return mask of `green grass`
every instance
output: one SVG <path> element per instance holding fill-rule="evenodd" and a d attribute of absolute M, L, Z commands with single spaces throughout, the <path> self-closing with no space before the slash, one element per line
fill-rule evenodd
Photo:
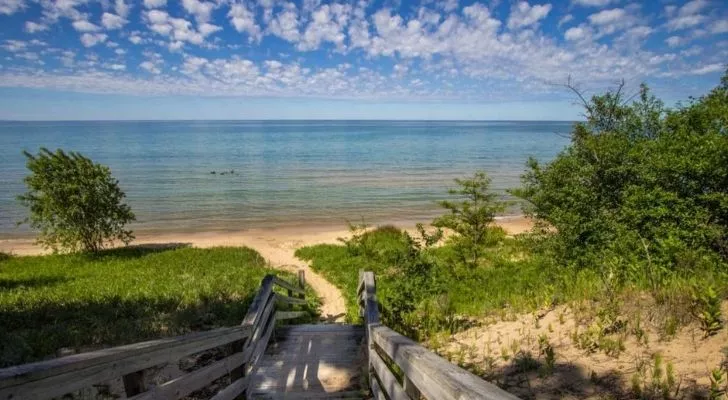
<path fill-rule="evenodd" d="M 608 272 L 595 269 L 578 269 L 556 265 L 553 260 L 534 251 L 527 240 L 506 238 L 499 243 L 484 249 L 484 256 L 479 266 L 470 268 L 458 262 L 457 248 L 449 244 L 416 252 L 410 247 L 403 233 L 392 227 L 382 227 L 361 235 L 359 241 L 340 245 L 325 244 L 301 248 L 295 254 L 300 258 L 310 262 L 312 268 L 342 290 L 347 302 L 347 319 L 352 322 L 359 322 L 356 292 L 359 269 L 373 271 L 377 279 L 377 295 L 381 305 L 383 321 L 402 333 L 421 341 L 440 331 L 455 331 L 470 324 L 468 320 L 490 316 L 507 317 L 515 313 L 528 312 L 558 304 L 574 302 L 594 304 L 594 313 L 611 305 L 607 298 L 618 302 L 641 297 L 635 293 L 649 292 L 650 283 L 640 281 L 620 283 L 609 277 Z M 678 318 L 683 324 L 691 320 L 685 317 L 692 309 L 689 299 L 693 287 L 711 283 L 720 288 L 727 288 L 725 275 L 694 273 L 689 279 L 677 277 L 660 282 L 660 293 L 652 293 L 664 317 Z M 419 262 L 431 266 L 418 278 L 411 268 Z M 407 257 L 414 253 L 419 253 L 415 258 Z M 718 312 L 712 320 L 719 321 Z"/>
<path fill-rule="evenodd" d="M 450 245 L 424 250 L 422 255 L 434 265 L 429 274 L 435 277 L 441 296 L 436 307 L 447 307 L 450 314 L 473 316 L 481 316 L 505 310 L 517 312 L 531 310 L 558 302 L 595 293 L 598 288 L 596 277 L 582 274 L 571 279 L 563 279 L 564 274 L 544 259 L 529 254 L 522 243 L 512 238 L 508 238 L 496 246 L 487 248 L 482 266 L 472 271 L 465 268 L 454 269 L 456 252 Z M 295 253 L 298 257 L 311 263 L 311 267 L 342 290 L 347 301 L 347 316 L 350 321 L 358 321 L 358 311 L 355 297 L 359 269 L 374 271 L 377 278 L 377 289 L 379 299 L 385 309 L 401 281 L 410 277 L 402 276 L 401 263 L 408 248 L 400 232 L 386 226 L 363 235 L 363 250 L 340 245 L 325 244 L 301 248 Z M 412 290 L 423 289 L 415 286 Z"/>
<path fill-rule="evenodd" d="M 240 324 L 265 274 L 273 272 L 289 280 L 292 276 L 268 268 L 265 261 L 256 251 L 246 248 L 220 248 L 207 249 L 184 248 L 161 250 L 130 248 L 107 251 L 96 256 L 80 255 L 61 255 L 0 258 L 0 367 L 34 361 L 59 355 L 59 349 L 67 349 L 72 352 L 186 333 L 192 331 Z"/>

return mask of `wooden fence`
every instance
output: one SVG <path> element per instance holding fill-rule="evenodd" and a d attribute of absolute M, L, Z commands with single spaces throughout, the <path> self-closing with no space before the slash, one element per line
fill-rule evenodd
<path fill-rule="evenodd" d="M 374 398 L 378 400 L 417 400 L 421 399 L 436 400 L 496 399 L 502 400 L 519 398 L 485 381 L 473 374 L 452 364 L 408 338 L 380 323 L 379 306 L 376 297 L 375 278 L 373 272 L 360 272 L 358 294 L 361 314 L 366 323 L 367 347 L 370 389 Z M 395 365 L 399 371 L 394 371 L 389 365 Z M 389 359 L 386 363 L 382 355 Z"/>
<path fill-rule="evenodd" d="M 274 312 L 276 304 L 306 305 L 303 271 L 299 271 L 297 283 L 293 284 L 271 275 L 265 277 L 241 325 L 116 347 L 8 368 L 0 370 L 0 400 L 46 399 L 60 396 L 121 377 L 127 397 L 137 400 L 156 399 L 177 399 L 208 386 L 216 380 L 228 374 L 230 383 L 212 398 L 218 400 L 234 399 L 245 392 L 253 369 L 266 348 L 277 320 L 297 318 L 306 315 L 305 311 L 284 311 Z M 187 356 L 223 346 L 229 351 L 226 357 L 186 374 L 150 388 L 145 387 L 144 370 L 157 366 L 177 362 Z M 286 296 L 273 291 L 274 284 L 288 291 Z"/>

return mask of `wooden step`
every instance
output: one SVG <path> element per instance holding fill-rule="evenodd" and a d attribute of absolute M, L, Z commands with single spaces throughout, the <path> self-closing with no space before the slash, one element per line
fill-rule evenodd
<path fill-rule="evenodd" d="M 261 400 L 294 400 L 309 399 L 314 400 L 325 399 L 329 400 L 340 399 L 357 399 L 361 400 L 368 399 L 369 397 L 366 392 L 358 391 L 346 391 L 344 392 L 320 393 L 312 393 L 308 392 L 304 393 L 296 393 L 292 392 L 286 393 L 261 393 L 255 394 L 255 396 L 250 399 Z"/>
<path fill-rule="evenodd" d="M 248 399 L 337 399 L 366 398 L 362 383 L 365 360 L 363 348 L 364 328 L 359 326 L 329 324 L 323 325 L 296 325 L 277 328 L 276 332 L 253 374 Z"/>

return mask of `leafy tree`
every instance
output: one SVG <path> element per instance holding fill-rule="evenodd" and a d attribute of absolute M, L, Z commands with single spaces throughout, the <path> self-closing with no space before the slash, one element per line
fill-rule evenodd
<path fill-rule="evenodd" d="M 476 172 L 472 178 L 464 179 L 454 179 L 459 188 L 449 190 L 449 194 L 456 196 L 460 199 L 456 201 L 442 200 L 439 204 L 450 212 L 435 219 L 432 225 L 438 228 L 447 228 L 458 234 L 453 240 L 459 249 L 464 261 L 471 266 L 476 266 L 481 256 L 481 250 L 483 246 L 500 237 L 502 233 L 491 226 L 496 214 L 505 210 L 505 203 L 498 200 L 498 195 L 489 191 L 491 180 L 484 172 Z"/>
<path fill-rule="evenodd" d="M 135 219 L 130 207 L 122 202 L 125 196 L 108 167 L 98 164 L 76 152 L 67 153 L 60 149 L 54 152 L 42 147 L 37 155 L 33 155 L 26 151 L 27 167 L 31 173 L 24 180 L 28 189 L 26 193 L 18 197 L 22 204 L 29 208 L 30 215 L 26 222 L 39 231 L 38 243 L 55 251 L 62 249 L 73 251 L 83 250 L 93 252 L 102 249 L 107 242 L 117 240 L 127 244 L 133 239 L 132 231 L 124 229 L 125 225 Z"/>
<path fill-rule="evenodd" d="M 602 267 L 608 262 L 617 264 L 624 277 L 642 278 L 656 288 L 662 279 L 672 274 L 689 276 L 697 271 L 705 271 L 728 261 L 728 73 L 720 85 L 706 95 L 674 110 L 666 109 L 643 84 L 635 101 L 628 101 L 619 89 L 584 100 L 586 121 L 574 125 L 570 145 L 551 162 L 544 165 L 531 158 L 523 180 L 523 187 L 513 193 L 529 201 L 526 211 L 534 217 L 540 229 L 543 247 L 564 263 L 584 267 Z"/>

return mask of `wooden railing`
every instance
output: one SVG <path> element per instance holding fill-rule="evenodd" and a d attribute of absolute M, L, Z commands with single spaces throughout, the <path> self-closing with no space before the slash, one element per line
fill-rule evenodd
<path fill-rule="evenodd" d="M 135 399 L 177 399 L 208 386 L 217 379 L 229 375 L 230 383 L 212 398 L 216 400 L 234 399 L 245 392 L 253 369 L 266 348 L 277 320 L 297 318 L 306 315 L 305 311 L 274 311 L 276 304 L 306 305 L 303 271 L 299 271 L 297 283 L 293 284 L 271 275 L 265 277 L 241 325 L 169 338 L 138 343 L 7 368 L 0 370 L 0 400 L 45 399 L 61 396 L 97 384 L 122 377 L 126 396 Z M 227 357 L 151 388 L 146 388 L 144 376 L 146 370 L 152 367 L 176 362 L 185 357 L 223 346 L 228 350 Z M 274 284 L 287 290 L 287 295 L 278 294 L 273 291 Z"/>
<path fill-rule="evenodd" d="M 375 278 L 373 272 L 360 272 L 358 294 L 361 315 L 365 321 L 366 327 L 367 347 L 370 389 L 374 398 L 378 400 L 417 400 L 421 399 L 438 400 L 493 399 L 503 400 L 519 398 L 485 381 L 473 374 L 452 364 L 408 338 L 381 324 L 379 316 L 379 307 L 376 297 Z"/>

